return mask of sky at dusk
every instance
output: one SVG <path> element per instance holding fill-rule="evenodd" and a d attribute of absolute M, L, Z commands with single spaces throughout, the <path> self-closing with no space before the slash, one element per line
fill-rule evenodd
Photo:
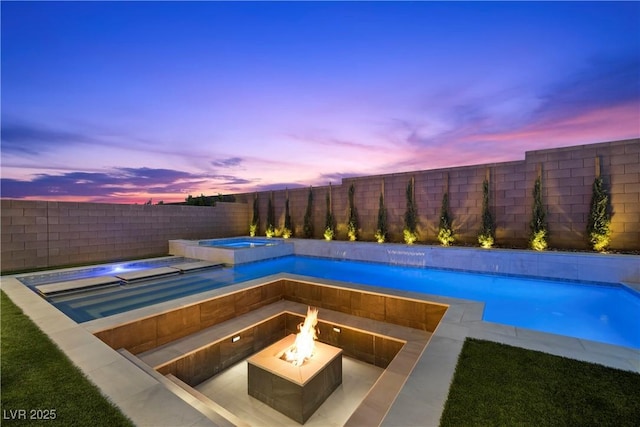
<path fill-rule="evenodd" d="M 639 137 L 640 133 L 640 2 L 464 2 L 1 2 L 1 194 L 3 198 L 131 203 L 184 201 L 188 195 L 211 195 L 340 183 L 340 178 L 523 159 L 525 151 Z"/>

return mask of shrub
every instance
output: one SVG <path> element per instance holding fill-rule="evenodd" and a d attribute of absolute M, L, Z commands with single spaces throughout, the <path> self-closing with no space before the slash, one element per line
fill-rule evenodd
<path fill-rule="evenodd" d="M 590 209 L 587 226 L 587 237 L 592 248 L 597 251 L 603 251 L 609 246 L 611 229 L 610 228 L 609 199 L 607 192 L 603 187 L 603 181 L 601 177 L 596 177 L 592 187 L 592 195 Z"/>
<path fill-rule="evenodd" d="M 486 178 L 483 182 L 483 197 L 482 210 L 481 227 L 478 236 L 478 241 L 482 248 L 491 248 L 495 241 L 495 234 L 493 217 L 489 208 L 489 183 Z"/>
<path fill-rule="evenodd" d="M 250 224 L 249 231 L 250 236 L 254 237 L 257 233 L 259 224 L 259 215 L 258 198 L 258 194 L 256 193 L 254 198 L 253 205 L 253 213 L 252 220 Z"/>
<path fill-rule="evenodd" d="M 347 227 L 347 232 L 349 240 L 353 241 L 357 240 L 358 236 L 358 223 L 357 210 L 354 205 L 354 197 L 355 189 L 354 184 L 351 184 L 348 195 L 349 205 L 349 211 Z"/>
<path fill-rule="evenodd" d="M 324 238 L 329 241 L 334 239 L 334 229 L 330 227 L 327 226 L 323 234 Z"/>
<path fill-rule="evenodd" d="M 215 206 L 216 198 L 212 196 L 204 196 L 201 192 L 201 196 L 194 197 L 190 195 L 186 198 L 185 203 L 186 205 L 201 206 Z M 153 200 L 148 199 L 150 200 L 144 204 L 151 205 Z"/>
<path fill-rule="evenodd" d="M 403 238 L 406 244 L 411 245 L 417 240 L 417 234 L 416 232 L 412 232 L 409 230 L 405 228 L 404 230 L 403 228 Z"/>
<path fill-rule="evenodd" d="M 411 179 L 408 184 L 406 191 L 406 210 L 404 218 L 404 222 L 403 237 L 406 244 L 413 244 L 417 239 L 417 235 L 416 231 L 417 225 L 417 210 L 414 198 L 414 186 L 413 179 Z"/>
<path fill-rule="evenodd" d="M 533 195 L 534 201 L 533 206 L 532 219 L 530 225 L 531 232 L 530 239 L 530 248 L 539 251 L 545 250 L 547 247 L 546 236 L 547 238 L 547 227 L 544 207 L 542 202 L 541 185 L 541 179 L 537 178 L 534 184 Z"/>
<path fill-rule="evenodd" d="M 313 206 L 313 193 L 311 185 L 309 188 L 308 199 L 304 217 L 303 222 L 303 236 L 306 238 L 313 238 L 313 220 L 312 215 L 313 209 L 312 204 Z"/>
<path fill-rule="evenodd" d="M 445 192 L 443 195 L 438 234 L 438 239 L 442 246 L 448 246 L 455 241 L 454 234 L 452 227 L 452 222 L 449 215 L 449 204 L 448 193 Z"/>
<path fill-rule="evenodd" d="M 384 197 L 382 191 L 379 198 L 379 206 L 377 224 L 377 229 L 375 233 L 375 238 L 378 243 L 384 243 L 386 239 L 387 229 L 386 209 L 384 205 Z"/>

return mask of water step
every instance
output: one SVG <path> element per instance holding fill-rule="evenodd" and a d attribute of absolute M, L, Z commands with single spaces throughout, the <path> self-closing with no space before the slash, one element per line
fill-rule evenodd
<path fill-rule="evenodd" d="M 79 279 L 42 285 L 36 286 L 36 290 L 42 295 L 47 296 L 68 292 L 82 290 L 110 285 L 118 285 L 122 282 L 120 278 L 112 276 L 98 276 L 100 277 L 95 277 Z"/>
<path fill-rule="evenodd" d="M 174 268 L 168 267 L 157 267 L 159 268 L 154 268 L 135 271 L 125 273 L 121 273 L 116 276 L 126 282 L 130 282 L 138 280 L 146 279 L 169 275 L 176 274 L 180 274 L 180 271 Z"/>
<path fill-rule="evenodd" d="M 217 267 L 221 267 L 225 264 L 221 263 L 215 263 L 207 261 L 197 261 L 193 262 L 190 262 L 171 265 L 170 267 L 179 270 L 180 272 L 184 272 Z"/>

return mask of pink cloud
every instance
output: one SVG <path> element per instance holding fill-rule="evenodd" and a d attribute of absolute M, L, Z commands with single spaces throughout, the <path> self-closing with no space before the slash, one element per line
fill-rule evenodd
<path fill-rule="evenodd" d="M 529 148 L 526 150 L 555 147 L 563 145 L 574 145 L 632 138 L 640 136 L 640 107 L 635 102 L 611 107 L 605 107 L 588 111 L 571 117 L 532 124 L 511 132 L 476 134 L 468 135 L 461 140 L 465 142 L 478 141 L 510 141 Z"/>

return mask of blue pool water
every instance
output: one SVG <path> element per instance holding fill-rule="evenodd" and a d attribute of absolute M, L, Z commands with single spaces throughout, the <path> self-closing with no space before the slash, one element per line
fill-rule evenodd
<path fill-rule="evenodd" d="M 272 246 L 280 243 L 279 241 L 267 239 L 245 238 L 229 238 L 227 239 L 223 239 L 203 240 L 197 243 L 202 246 L 214 247 L 232 249 L 239 249 L 252 248 L 264 246 Z"/>
<path fill-rule="evenodd" d="M 509 325 L 640 349 L 640 329 L 637 324 L 640 313 L 640 296 L 620 286 L 597 285 L 480 274 L 350 261 L 344 261 L 293 256 L 232 267 L 198 272 L 81 294 L 50 298 L 53 304 L 76 321 L 82 322 L 252 279 L 283 272 L 315 277 L 485 302 L 484 320 Z"/>

